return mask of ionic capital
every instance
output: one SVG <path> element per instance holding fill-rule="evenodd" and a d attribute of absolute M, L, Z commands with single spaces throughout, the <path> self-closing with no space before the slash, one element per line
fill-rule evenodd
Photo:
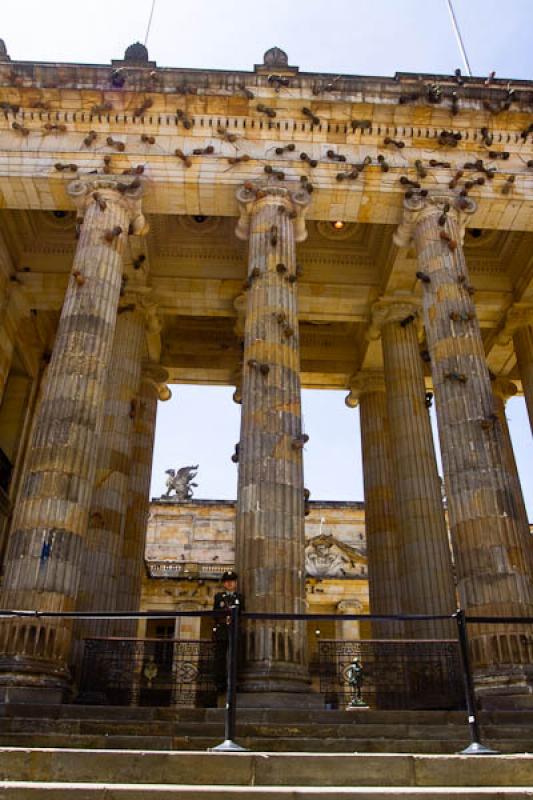
<path fill-rule="evenodd" d="M 260 209 L 267 205 L 278 206 L 283 213 L 287 213 L 291 218 L 293 222 L 294 238 L 296 242 L 304 241 L 307 237 L 307 231 L 305 223 L 305 212 L 311 200 L 309 193 L 300 187 L 295 190 L 283 185 L 274 186 L 267 183 L 246 184 L 237 191 L 237 199 L 240 210 L 240 216 L 236 228 L 236 237 L 242 240 L 248 240 L 250 233 L 251 219 Z"/>
<path fill-rule="evenodd" d="M 407 247 L 413 239 L 416 228 L 419 222 L 430 217 L 434 217 L 436 226 L 438 218 L 444 213 L 450 218 L 454 220 L 458 226 L 461 244 L 464 240 L 467 217 L 476 211 L 478 205 L 470 198 L 443 191 L 436 192 L 425 195 L 415 194 L 404 199 L 403 219 L 393 236 L 394 243 L 399 247 Z"/>
<path fill-rule="evenodd" d="M 497 336 L 497 344 L 505 346 L 510 342 L 514 334 L 521 328 L 529 326 L 533 326 L 533 305 L 525 303 L 515 303 L 508 311 L 506 317 L 504 326 Z"/>
<path fill-rule="evenodd" d="M 417 334 L 420 336 L 422 332 L 422 321 L 419 314 L 421 305 L 419 301 L 409 300 L 390 299 L 377 301 L 372 307 L 371 325 L 367 331 L 366 336 L 367 340 L 375 340 L 380 338 L 382 327 L 389 323 L 414 323 L 417 328 Z"/>
<path fill-rule="evenodd" d="M 172 397 L 172 393 L 166 382 L 169 376 L 167 370 L 160 365 L 152 362 L 143 363 L 141 380 L 149 385 L 153 390 L 160 401 L 167 401 Z"/>
<path fill-rule="evenodd" d="M 512 397 L 516 395 L 518 391 L 517 387 L 514 382 L 503 376 L 492 379 L 492 390 L 494 395 L 502 400 L 504 405 L 510 397 Z"/>
<path fill-rule="evenodd" d="M 385 383 L 383 373 L 376 371 L 362 371 L 350 378 L 349 385 L 350 391 L 345 400 L 345 404 L 350 408 L 354 408 L 359 404 L 360 400 L 363 395 L 378 392 L 385 392 Z"/>
<path fill-rule="evenodd" d="M 133 235 L 147 235 L 149 228 L 148 224 L 142 212 L 142 197 L 144 189 L 141 180 L 137 177 L 128 181 L 124 176 L 91 176 L 82 176 L 68 185 L 67 190 L 77 209 L 79 216 L 83 217 L 89 206 L 98 202 L 103 211 L 107 203 L 117 204 L 127 212 L 132 230 Z"/>

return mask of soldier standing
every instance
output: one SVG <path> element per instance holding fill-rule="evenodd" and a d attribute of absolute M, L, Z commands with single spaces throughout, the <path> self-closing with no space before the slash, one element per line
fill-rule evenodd
<path fill-rule="evenodd" d="M 215 594 L 213 605 L 213 611 L 228 611 L 224 616 L 216 617 L 213 629 L 213 639 L 217 644 L 215 658 L 215 680 L 217 691 L 222 692 L 226 689 L 227 667 L 227 657 L 231 618 L 231 609 L 238 606 L 240 611 L 244 611 L 244 599 L 242 594 L 237 591 L 238 574 L 230 569 L 223 574 L 221 580 L 224 590 Z"/>

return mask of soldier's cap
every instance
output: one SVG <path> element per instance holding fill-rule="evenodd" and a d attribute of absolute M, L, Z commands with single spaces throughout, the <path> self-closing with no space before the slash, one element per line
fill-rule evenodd
<path fill-rule="evenodd" d="M 236 572 L 232 570 L 231 570 L 224 572 L 221 578 L 221 582 L 223 583 L 227 581 L 233 581 L 238 579 L 238 576 Z"/>

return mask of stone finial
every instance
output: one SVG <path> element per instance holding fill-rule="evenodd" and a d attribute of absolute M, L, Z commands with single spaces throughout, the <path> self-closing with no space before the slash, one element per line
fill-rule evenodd
<path fill-rule="evenodd" d="M 287 53 L 275 45 L 264 53 L 263 64 L 269 67 L 288 67 L 288 57 Z"/>
<path fill-rule="evenodd" d="M 279 206 L 283 205 L 293 218 L 294 237 L 296 242 L 303 242 L 307 237 L 307 231 L 305 221 L 305 212 L 311 200 L 310 194 L 299 186 L 294 190 L 287 187 L 270 185 L 263 183 L 252 187 L 243 186 L 237 192 L 237 199 L 240 209 L 240 216 L 235 230 L 237 238 L 244 240 L 249 239 L 251 217 L 260 203 L 271 203 Z"/>
<path fill-rule="evenodd" d="M 0 38 L 0 62 L 9 62 L 11 59 L 7 51 L 7 48 L 4 40 Z"/>
<path fill-rule="evenodd" d="M 413 239 L 415 228 L 419 221 L 433 214 L 441 214 L 445 210 L 448 215 L 454 217 L 459 227 L 460 240 L 463 244 L 467 217 L 477 211 L 477 204 L 469 197 L 464 198 L 445 191 L 436 191 L 425 196 L 414 194 L 410 197 L 404 199 L 404 208 L 402 221 L 393 235 L 393 241 L 399 247 L 408 247 Z"/>
<path fill-rule="evenodd" d="M 141 202 L 144 189 L 141 181 L 136 178 L 127 186 L 124 176 L 91 176 L 82 177 L 70 183 L 66 189 L 76 206 L 79 218 L 83 216 L 90 204 L 103 200 L 112 203 L 118 203 L 128 212 L 132 229 L 132 234 L 141 236 L 148 234 L 149 226 L 141 209 Z"/>
<path fill-rule="evenodd" d="M 497 345 L 505 346 L 509 344 L 514 334 L 521 328 L 529 326 L 533 326 L 533 305 L 525 303 L 515 303 L 508 311 L 506 317 L 504 326 L 497 336 Z"/>
<path fill-rule="evenodd" d="M 361 397 L 365 394 L 376 392 L 385 392 L 385 385 L 383 373 L 376 371 L 362 371 L 350 378 L 349 385 L 350 391 L 345 400 L 345 404 L 350 408 L 355 408 L 359 403 Z"/>
<path fill-rule="evenodd" d="M 136 42 L 128 46 L 124 54 L 124 62 L 139 64 L 147 64 L 149 60 L 148 50 L 145 46 L 139 42 Z"/>
<path fill-rule="evenodd" d="M 422 321 L 419 314 L 420 310 L 420 302 L 415 300 L 390 298 L 377 301 L 372 308 L 372 312 L 371 323 L 366 333 L 366 337 L 368 341 L 379 339 L 381 334 L 382 327 L 387 323 L 396 322 L 400 324 L 407 324 L 412 323 L 416 324 L 418 337 L 421 336 Z"/>

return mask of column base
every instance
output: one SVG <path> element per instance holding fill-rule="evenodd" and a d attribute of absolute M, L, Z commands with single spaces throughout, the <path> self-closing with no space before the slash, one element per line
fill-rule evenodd
<path fill-rule="evenodd" d="M 484 710 L 527 709 L 533 709 L 533 665 L 510 665 L 476 670 L 474 674 L 475 692 L 480 705 Z"/>
<path fill-rule="evenodd" d="M 7 703 L 57 704 L 69 701 L 72 692 L 70 672 L 65 664 L 27 657 L 22 656 L 6 656 L 0 657 L 0 702 Z"/>
<path fill-rule="evenodd" d="M 301 709 L 324 709 L 324 700 L 323 696 L 309 692 L 277 692 L 273 691 L 251 692 L 245 692 L 237 693 L 237 709 L 251 708 L 272 709 L 286 709 L 290 708 Z"/>
<path fill-rule="evenodd" d="M 309 693 L 311 680 L 307 668 L 301 665 L 287 662 L 267 663 L 254 662 L 239 670 L 238 681 L 238 690 L 247 693 Z"/>

